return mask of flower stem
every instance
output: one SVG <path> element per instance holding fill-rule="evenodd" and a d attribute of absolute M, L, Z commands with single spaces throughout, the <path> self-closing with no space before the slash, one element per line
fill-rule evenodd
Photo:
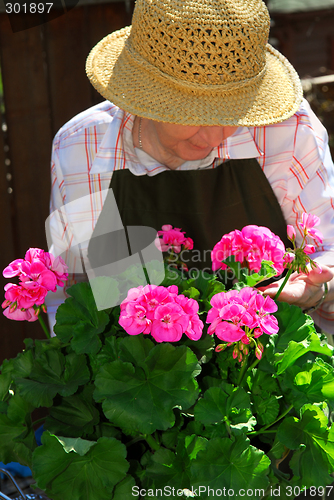
<path fill-rule="evenodd" d="M 237 380 L 237 384 L 239 387 L 241 383 L 243 379 L 243 378 L 248 366 L 248 355 L 245 359 L 243 364 L 239 373 L 238 382 Z"/>
<path fill-rule="evenodd" d="M 257 364 L 261 361 L 258 359 L 257 358 L 249 368 L 249 372 L 250 371 L 257 366 Z"/>
<path fill-rule="evenodd" d="M 144 438 L 150 447 L 155 451 L 159 450 L 160 449 L 160 445 L 157 442 L 153 437 L 153 436 L 149 434 L 145 434 L 144 437 Z"/>
<path fill-rule="evenodd" d="M 294 269 L 290 268 L 287 273 L 285 277 L 283 282 L 280 287 L 274 298 L 274 300 L 277 300 L 282 291 L 286 284 Z"/>
<path fill-rule="evenodd" d="M 271 427 L 283 418 L 293 409 L 293 405 L 290 405 L 275 421 L 269 424 L 268 424 L 259 430 L 257 431 L 253 431 L 249 433 L 246 434 L 254 436 L 262 433 L 266 431 L 266 432 L 270 432 L 266 430 Z"/>
<path fill-rule="evenodd" d="M 38 318 L 40 323 L 45 334 L 48 339 L 52 338 L 51 337 L 48 329 L 40 313 L 38 316 Z"/>

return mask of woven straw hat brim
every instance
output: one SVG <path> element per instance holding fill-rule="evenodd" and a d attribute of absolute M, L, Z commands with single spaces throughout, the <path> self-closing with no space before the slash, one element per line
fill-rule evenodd
<path fill-rule="evenodd" d="M 281 122 L 292 116 L 299 108 L 302 98 L 302 87 L 296 71 L 284 56 L 268 44 L 266 58 L 266 68 L 259 77 L 245 82 L 225 85 L 198 85 L 175 80 L 148 63 L 126 43 L 132 27 L 126 27 L 109 35 L 100 41 L 92 50 L 87 59 L 86 68 L 87 75 L 95 89 L 105 98 L 131 114 L 154 120 L 184 125 L 209 126 L 227 125 L 236 126 L 261 126 Z"/>

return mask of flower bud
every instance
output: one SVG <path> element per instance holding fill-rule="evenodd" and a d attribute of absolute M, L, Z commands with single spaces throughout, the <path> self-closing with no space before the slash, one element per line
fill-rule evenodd
<path fill-rule="evenodd" d="M 304 248 L 305 249 L 303 249 L 306 254 L 311 254 L 315 252 L 315 246 L 307 244 L 306 244 Z"/>
<path fill-rule="evenodd" d="M 293 226 L 289 225 L 287 225 L 287 235 L 289 240 L 293 242 L 295 240 L 296 236 L 296 232 Z"/>
<path fill-rule="evenodd" d="M 215 352 L 220 352 L 225 350 L 227 346 L 227 344 L 218 344 L 215 348 Z"/>

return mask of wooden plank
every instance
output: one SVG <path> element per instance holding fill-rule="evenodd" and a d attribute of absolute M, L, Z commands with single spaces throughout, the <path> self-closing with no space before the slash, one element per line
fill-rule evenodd
<path fill-rule="evenodd" d="M 2 203 L 7 205 L 3 209 L 1 221 L 1 231 L 6 237 L 6 249 L 0 254 L 0 266 L 1 270 L 11 261 L 17 258 L 22 258 L 29 247 L 46 247 L 44 224 L 48 211 L 50 186 L 49 163 L 52 136 L 51 132 L 48 100 L 45 86 L 44 61 L 39 27 L 19 32 L 13 34 L 7 15 L 2 14 L 0 18 L 0 52 L 8 132 L 9 156 L 11 161 L 12 191 L 9 200 L 2 183 Z M 38 323 L 14 322 L 1 317 L 0 360 L 12 356 L 23 348 L 24 337 L 43 338 L 43 334 Z"/>
<path fill-rule="evenodd" d="M 92 47 L 108 33 L 124 26 L 131 21 L 132 9 L 128 11 L 124 2 L 87 6 L 73 9 L 64 16 L 59 17 L 52 22 L 45 25 L 45 44 L 47 67 L 50 85 L 50 98 L 52 113 L 52 128 L 54 134 L 68 120 L 78 113 L 103 99 L 92 87 L 85 73 L 85 65 L 86 59 Z"/>

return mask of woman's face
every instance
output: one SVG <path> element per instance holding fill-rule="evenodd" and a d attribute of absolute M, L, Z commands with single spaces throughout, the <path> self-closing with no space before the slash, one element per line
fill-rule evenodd
<path fill-rule="evenodd" d="M 226 126 L 187 126 L 161 122 L 151 121 L 156 133 L 161 146 L 170 154 L 184 161 L 191 161 L 203 159 L 210 154 L 211 151 L 222 143 L 222 141 L 234 133 L 238 127 Z"/>

